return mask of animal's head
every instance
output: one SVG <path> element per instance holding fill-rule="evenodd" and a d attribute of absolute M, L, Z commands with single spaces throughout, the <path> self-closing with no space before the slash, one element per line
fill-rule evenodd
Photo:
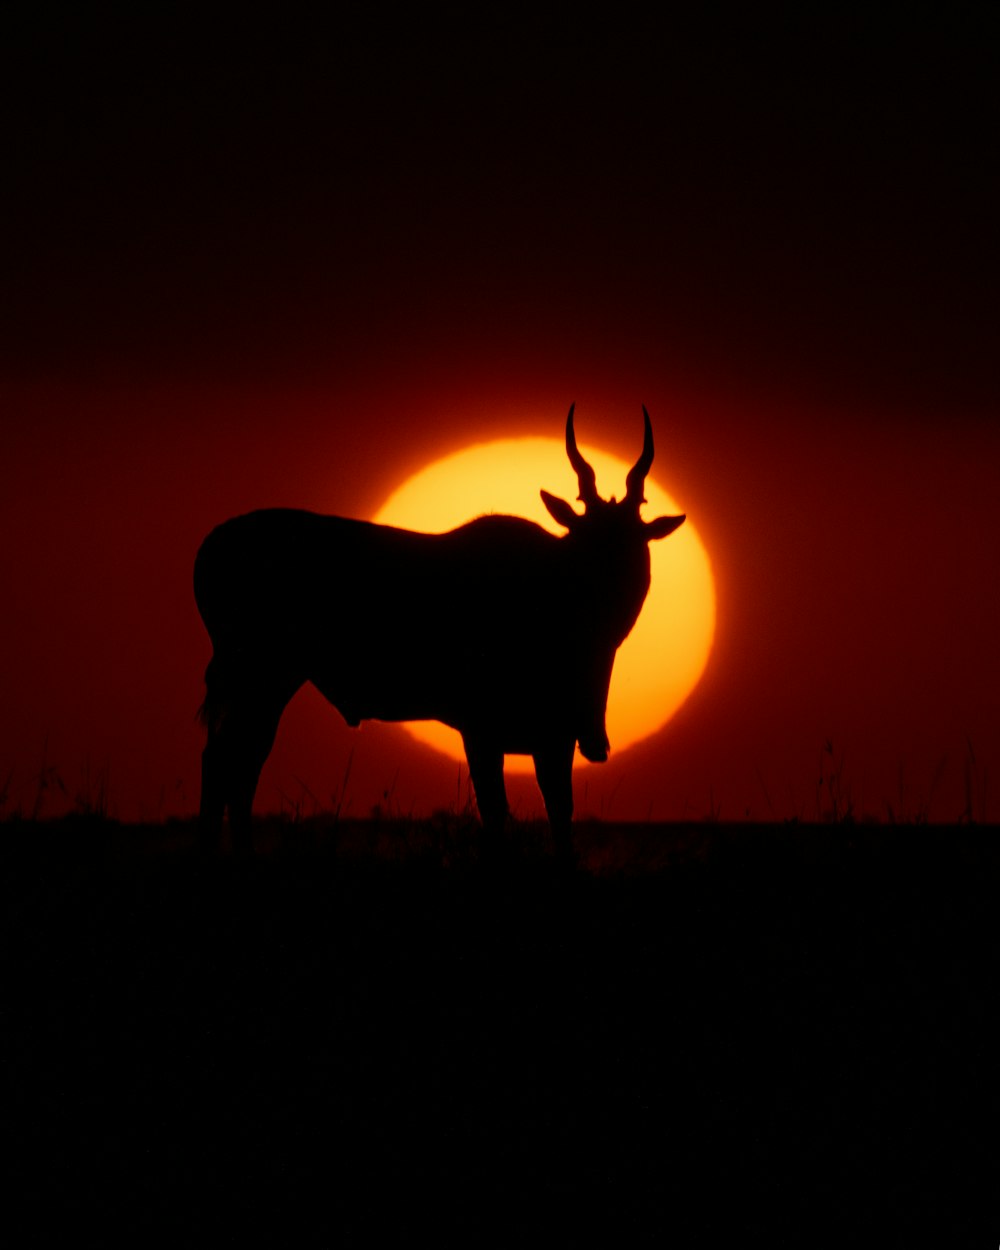
<path fill-rule="evenodd" d="M 597 492 L 596 474 L 577 448 L 573 424 L 575 404 L 570 407 L 566 428 L 566 449 L 579 483 L 579 500 L 585 508 L 579 515 L 570 504 L 542 489 L 541 498 L 552 517 L 569 531 L 566 541 L 579 553 L 581 570 L 585 580 L 589 611 L 605 616 L 616 647 L 626 637 L 637 618 L 649 586 L 649 542 L 669 535 L 682 524 L 686 516 L 662 517 L 647 522 L 639 514 L 645 500 L 643 488 L 655 454 L 650 419 L 643 405 L 644 441 L 643 451 L 627 475 L 625 498 L 604 500 Z"/>
<path fill-rule="evenodd" d="M 578 736 L 582 753 L 595 762 L 607 758 L 608 743 L 604 725 L 604 711 L 615 650 L 630 632 L 642 608 L 650 584 L 649 542 L 669 535 L 683 523 L 685 516 L 661 517 L 647 522 L 639 514 L 645 501 L 644 484 L 653 460 L 654 451 L 650 417 L 643 406 L 645 433 L 643 451 L 627 476 L 625 497 L 620 501 L 602 499 L 597 491 L 595 472 L 578 450 L 573 427 L 574 409 L 571 405 L 566 424 L 566 451 L 578 478 L 582 514 L 577 513 L 569 503 L 542 490 L 541 499 L 554 519 L 569 531 L 563 540 L 573 560 L 572 588 L 579 601 L 572 603 L 573 615 L 579 623 L 578 642 L 590 653 L 581 659 L 596 682 L 594 689 L 578 692 L 581 700 Z"/>

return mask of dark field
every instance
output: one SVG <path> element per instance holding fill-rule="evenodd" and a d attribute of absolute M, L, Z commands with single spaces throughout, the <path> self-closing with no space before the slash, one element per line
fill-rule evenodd
<path fill-rule="evenodd" d="M 12 1247 L 74 1229 L 73 1242 L 168 1236 L 174 1243 L 323 1245 L 433 1242 L 536 1244 L 742 1244 L 760 1234 L 767 1245 L 996 1246 L 1000 1229 L 996 1101 L 999 829 L 970 826 L 582 826 L 582 872 L 559 878 L 538 827 L 523 828 L 518 853 L 489 868 L 478 861 L 478 830 L 455 817 L 430 822 L 263 826 L 255 857 L 198 859 L 189 825 L 136 829 L 95 821 L 0 824 L 4 931 L 4 1120 L 15 1147 L 5 1166 L 5 1225 Z"/>

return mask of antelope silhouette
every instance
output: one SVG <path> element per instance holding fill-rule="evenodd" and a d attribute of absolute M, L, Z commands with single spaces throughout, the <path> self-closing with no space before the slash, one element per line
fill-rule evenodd
<path fill-rule="evenodd" d="M 572 862 L 572 766 L 576 745 L 589 762 L 607 759 L 606 706 L 615 653 L 638 619 L 650 582 L 649 542 L 670 535 L 686 517 L 640 518 L 644 484 L 654 456 L 651 422 L 644 406 L 644 449 L 628 474 L 622 502 L 599 497 L 594 470 L 577 449 L 572 405 L 566 423 L 566 452 L 577 475 L 582 513 L 542 489 L 544 506 L 566 533 L 558 537 L 522 517 L 486 515 L 444 534 L 428 534 L 300 510 L 264 509 L 226 521 L 207 535 L 194 565 L 194 597 L 213 645 L 201 715 L 206 726 L 199 825 L 203 845 L 217 845 L 226 809 L 235 848 L 250 848 L 253 797 L 284 708 L 298 689 L 310 680 L 354 728 L 363 720 L 439 720 L 461 733 L 487 845 L 495 845 L 509 814 L 504 782 L 504 754 L 530 754 L 560 860 Z"/>

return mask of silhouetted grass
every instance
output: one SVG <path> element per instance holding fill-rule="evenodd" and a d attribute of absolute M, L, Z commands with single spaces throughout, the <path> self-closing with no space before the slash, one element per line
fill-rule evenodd
<path fill-rule="evenodd" d="M 573 825 L 581 872 L 595 876 L 656 874 L 690 861 L 719 865 L 734 859 L 793 865 L 882 862 L 893 858 L 992 863 L 1000 844 L 1000 828 L 962 820 L 954 825 L 932 824 L 920 819 L 907 823 L 857 823 L 848 811 L 835 820 L 826 815 L 816 824 L 799 821 L 726 823 L 717 820 L 660 822 L 610 822 L 584 818 Z M 286 856 L 313 856 L 343 863 L 422 864 L 448 869 L 480 867 L 488 858 L 479 819 L 471 804 L 461 810 L 439 809 L 427 818 L 387 813 L 378 808 L 367 818 L 342 817 L 337 810 L 305 814 L 298 808 L 254 818 L 254 858 L 269 860 Z M 9 854 L 18 849 L 48 855 L 188 855 L 197 853 L 196 817 L 173 818 L 162 822 L 123 823 L 85 808 L 53 820 L 33 820 L 15 812 L 0 822 L 0 840 Z M 502 863 L 529 871 L 552 857 L 553 848 L 546 820 L 512 820 L 499 853 Z M 223 861 L 232 853 L 225 834 L 218 856 Z"/>

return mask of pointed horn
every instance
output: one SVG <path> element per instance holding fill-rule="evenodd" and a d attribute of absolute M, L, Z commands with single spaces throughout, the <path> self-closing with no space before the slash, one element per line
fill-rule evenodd
<path fill-rule="evenodd" d="M 653 439 L 650 419 L 644 404 L 643 406 L 644 428 L 644 443 L 643 450 L 639 458 L 627 475 L 626 484 L 626 500 L 638 505 L 644 502 L 643 487 L 653 461 L 654 454 Z"/>
<path fill-rule="evenodd" d="M 578 499 L 586 505 L 593 503 L 599 499 L 596 484 L 596 477 L 595 470 L 588 464 L 579 451 L 577 447 L 573 425 L 575 403 L 570 405 L 566 428 L 566 447 L 568 458 L 578 477 L 579 493 Z"/>

